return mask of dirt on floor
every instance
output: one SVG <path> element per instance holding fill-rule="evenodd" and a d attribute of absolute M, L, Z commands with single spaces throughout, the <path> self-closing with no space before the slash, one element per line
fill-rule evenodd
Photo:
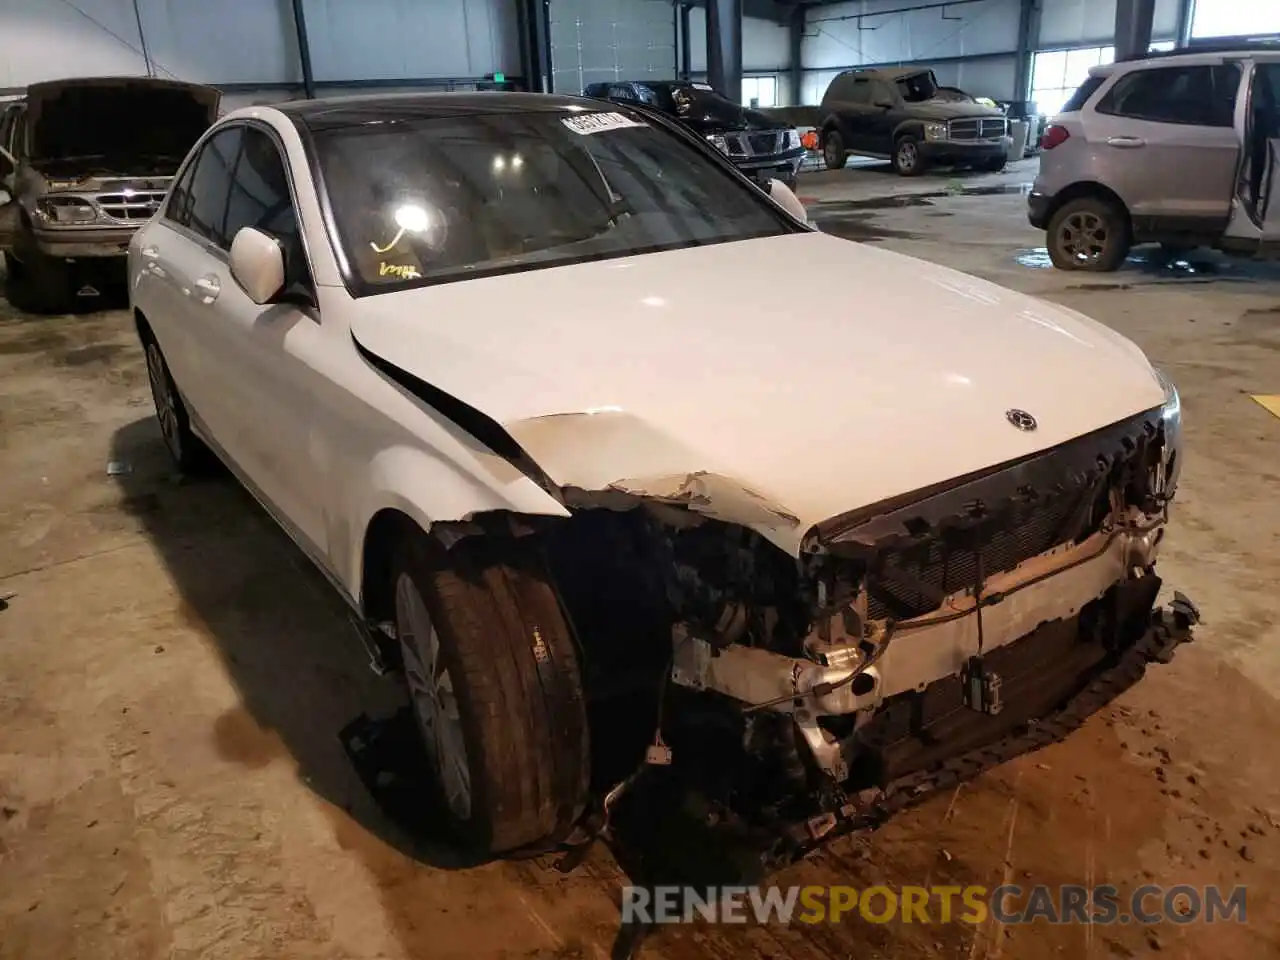
<path fill-rule="evenodd" d="M 150 407 L 144 368 L 127 312 L 117 307 L 65 318 L 29 318 L 0 305 L 0 598 L 0 784 L 0 958 L 30 960 L 176 958 L 595 958 L 621 953 L 629 941 L 619 925 L 620 887 L 628 881 L 610 850 L 598 845 L 575 872 L 560 874 L 553 858 L 471 865 L 454 861 L 425 824 L 390 818 L 371 798 L 343 746 L 342 731 L 363 714 L 388 714 L 402 702 L 395 684 L 369 673 L 339 601 L 253 501 L 225 476 L 190 482 L 171 475 Z M 699 921 L 656 929 L 638 955 L 656 958 L 936 958 L 1280 957 L 1280 705 L 1279 550 L 1280 421 L 1249 397 L 1280 392 L 1280 272 L 1208 258 L 1214 268 L 1157 270 L 1139 259 L 1119 274 L 1085 279 L 1040 268 L 1017 190 L 974 194 L 927 180 L 917 202 L 850 203 L 900 194 L 901 182 L 876 172 L 846 171 L 801 182 L 815 209 L 836 202 L 829 229 L 968 270 L 1072 306 L 1121 330 L 1175 376 L 1184 397 L 1188 458 L 1161 575 L 1197 600 L 1206 616 L 1196 641 L 1063 743 L 1019 759 L 920 806 L 869 837 L 847 838 L 773 878 L 778 885 L 882 886 L 1115 884 L 1124 899 L 1143 884 L 1247 887 L 1245 922 L 1179 922 L 1063 925 L 913 921 L 719 925 Z M 1024 172 L 978 182 L 1017 187 Z"/>

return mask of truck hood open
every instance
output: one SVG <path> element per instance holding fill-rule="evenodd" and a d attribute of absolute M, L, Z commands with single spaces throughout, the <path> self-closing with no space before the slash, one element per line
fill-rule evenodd
<path fill-rule="evenodd" d="M 928 262 L 816 233 L 744 241 L 458 282 L 368 297 L 356 303 L 352 333 L 361 348 L 500 423 L 557 485 L 591 490 L 616 489 L 704 506 L 721 497 L 720 516 L 746 523 L 794 554 L 807 530 L 822 519 L 1032 454 L 1161 404 L 1164 390 L 1138 347 L 1084 316 Z M 1028 412 L 1038 421 L 1032 432 L 1016 428 L 1006 415 L 1012 408 Z"/>
<path fill-rule="evenodd" d="M 162 172 L 156 165 L 175 170 L 189 150 L 216 118 L 221 94 L 214 88 L 182 82 L 147 78 L 125 77 L 121 78 L 78 78 L 34 84 L 28 88 L 27 97 L 32 163 L 39 169 L 57 165 L 60 173 L 70 173 L 80 161 L 85 168 L 106 169 L 119 174 Z"/>

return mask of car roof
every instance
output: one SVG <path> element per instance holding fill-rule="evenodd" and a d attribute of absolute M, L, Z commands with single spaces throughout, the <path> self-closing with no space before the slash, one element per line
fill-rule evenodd
<path fill-rule="evenodd" d="M 1252 58 L 1270 61 L 1280 59 L 1280 47 L 1260 45 L 1256 47 L 1242 46 L 1229 48 L 1199 49 L 1188 49 L 1154 53 L 1142 58 L 1097 66 L 1090 69 L 1090 76 L 1105 77 L 1118 71 L 1149 66 L 1197 66 L 1221 64 L 1225 61 L 1243 58 Z"/>
<path fill-rule="evenodd" d="M 857 68 L 847 71 L 847 73 L 865 77 L 869 79 L 879 79 L 893 81 L 907 77 L 930 72 L 928 67 L 896 67 L 894 68 Z"/>
<path fill-rule="evenodd" d="M 571 108 L 577 111 L 598 111 L 610 108 L 597 101 L 575 96 L 495 91 L 474 92 L 378 94 L 293 101 L 271 105 L 276 109 L 312 130 L 322 130 L 374 122 L 433 119 L 486 114 L 560 112 Z"/>

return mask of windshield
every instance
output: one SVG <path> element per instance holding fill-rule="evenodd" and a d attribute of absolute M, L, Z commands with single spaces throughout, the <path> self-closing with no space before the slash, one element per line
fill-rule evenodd
<path fill-rule="evenodd" d="M 938 88 L 932 73 L 927 71 L 898 79 L 896 83 L 902 99 L 906 102 L 923 102 L 931 100 L 937 96 Z"/>
<path fill-rule="evenodd" d="M 763 194 L 736 178 L 681 138 L 628 112 L 565 111 L 476 115 L 370 124 L 317 131 L 313 138 L 350 287 L 357 295 L 435 282 L 780 234 L 796 229 Z"/>

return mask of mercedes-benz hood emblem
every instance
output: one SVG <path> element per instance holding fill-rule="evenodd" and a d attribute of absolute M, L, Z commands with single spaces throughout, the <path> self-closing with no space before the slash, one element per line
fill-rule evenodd
<path fill-rule="evenodd" d="M 1016 408 L 1006 410 L 1006 418 L 1014 427 L 1022 431 L 1027 432 L 1036 430 L 1038 425 L 1036 418 L 1026 411 Z"/>

